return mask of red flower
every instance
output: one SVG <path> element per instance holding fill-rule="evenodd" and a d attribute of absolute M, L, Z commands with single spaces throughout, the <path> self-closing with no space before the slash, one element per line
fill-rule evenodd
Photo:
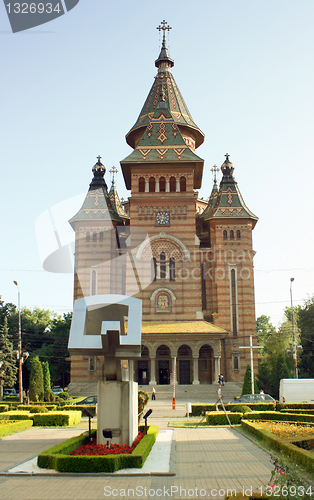
<path fill-rule="evenodd" d="M 79 448 L 69 453 L 71 455 L 77 456 L 78 455 L 83 455 L 94 456 L 98 455 L 119 454 L 130 454 L 138 444 L 144 435 L 144 433 L 140 432 L 130 448 L 130 445 L 125 445 L 111 444 L 109 449 L 107 449 L 106 445 L 99 445 L 93 442 L 90 442 L 80 446 Z"/>

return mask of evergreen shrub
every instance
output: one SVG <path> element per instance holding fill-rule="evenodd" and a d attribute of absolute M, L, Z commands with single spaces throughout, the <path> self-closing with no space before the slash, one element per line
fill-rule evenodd
<path fill-rule="evenodd" d="M 69 399 L 69 397 L 70 397 L 68 392 L 64 391 L 59 394 L 59 398 L 63 400 Z"/>
<path fill-rule="evenodd" d="M 48 413 L 49 410 L 46 407 L 42 406 L 31 406 L 30 408 L 29 406 L 29 411 L 31 414 L 40 413 Z"/>
<path fill-rule="evenodd" d="M 216 405 L 214 404 L 192 404 L 192 416 L 202 416 L 205 412 L 206 411 L 215 411 L 216 409 Z"/>
<path fill-rule="evenodd" d="M 234 407 L 236 409 L 239 405 L 243 406 L 244 405 L 250 408 L 254 411 L 274 411 L 275 409 L 275 404 L 270 402 L 271 403 L 229 403 L 225 406 L 227 410 L 232 411 Z"/>
<path fill-rule="evenodd" d="M 75 410 L 83 412 L 84 409 L 86 409 L 91 413 L 93 417 L 96 415 L 96 405 L 89 405 L 91 406 L 85 405 L 66 405 L 59 408 L 58 411 L 73 411 Z"/>
<path fill-rule="evenodd" d="M 4 405 L 0 404 L 0 413 L 3 412 L 4 412 L 8 411 L 9 407 L 9 405 L 5 405 L 4 403 Z"/>
<path fill-rule="evenodd" d="M 33 414 L 31 417 L 33 420 L 35 426 L 68 426 L 75 425 L 79 423 L 81 418 L 81 411 L 71 411 L 67 412 L 50 412 L 46 414 Z"/>
<path fill-rule="evenodd" d="M 246 413 L 254 411 L 248 406 L 239 404 L 240 405 L 234 405 L 230 411 L 233 412 L 237 412 L 245 414 Z"/>

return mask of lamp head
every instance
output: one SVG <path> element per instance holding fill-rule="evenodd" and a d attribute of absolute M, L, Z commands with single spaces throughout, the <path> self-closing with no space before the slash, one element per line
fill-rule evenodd
<path fill-rule="evenodd" d="M 18 286 L 17 280 L 16 282 L 14 279 L 13 283 L 17 286 Z"/>
<path fill-rule="evenodd" d="M 151 409 L 149 409 L 145 415 L 144 414 L 143 418 L 145 421 L 151 414 L 153 410 Z"/>
<path fill-rule="evenodd" d="M 294 280 L 294 278 L 290 278 L 290 279 L 291 284 Z"/>

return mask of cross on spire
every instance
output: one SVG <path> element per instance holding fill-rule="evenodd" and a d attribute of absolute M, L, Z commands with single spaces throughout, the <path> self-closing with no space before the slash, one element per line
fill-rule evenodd
<path fill-rule="evenodd" d="M 114 179 L 115 174 L 119 172 L 118 171 L 115 167 L 114 165 L 109 171 L 112 175 L 112 180 L 113 184 L 115 182 Z"/>
<path fill-rule="evenodd" d="M 165 20 L 164 19 L 161 23 L 156 29 L 160 31 L 159 32 L 163 31 L 163 41 L 165 41 L 165 34 L 168 29 L 168 32 L 173 28 L 169 26 Z"/>
<path fill-rule="evenodd" d="M 230 162 L 229 161 L 229 156 L 231 156 L 227 153 L 226 155 L 225 153 L 226 161 Z"/>
<path fill-rule="evenodd" d="M 219 169 L 215 164 L 212 169 L 211 167 L 211 171 L 214 175 L 214 182 L 216 183 L 217 180 L 216 175 L 216 174 L 219 170 Z"/>
<path fill-rule="evenodd" d="M 102 163 L 100 161 L 102 157 L 99 155 L 98 154 L 97 160 L 98 158 L 98 163 Z"/>

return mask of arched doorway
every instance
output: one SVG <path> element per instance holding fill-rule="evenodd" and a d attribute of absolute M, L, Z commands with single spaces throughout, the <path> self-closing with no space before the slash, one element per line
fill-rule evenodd
<path fill-rule="evenodd" d="M 170 370 L 171 356 L 170 349 L 166 345 L 162 345 L 158 347 L 156 354 L 158 375 L 157 380 L 159 385 L 166 385 L 170 384 Z"/>
<path fill-rule="evenodd" d="M 199 378 L 200 384 L 211 384 L 213 380 L 213 349 L 208 345 L 203 345 L 199 351 Z"/>
<path fill-rule="evenodd" d="M 179 381 L 178 381 L 180 385 L 187 385 L 191 384 L 191 370 L 192 352 L 190 347 L 186 345 L 183 345 L 179 347 L 178 352 L 179 374 Z"/>
<path fill-rule="evenodd" d="M 141 347 L 141 358 L 138 362 L 138 384 L 141 385 L 148 385 L 149 383 L 149 351 L 147 347 L 143 345 Z"/>

